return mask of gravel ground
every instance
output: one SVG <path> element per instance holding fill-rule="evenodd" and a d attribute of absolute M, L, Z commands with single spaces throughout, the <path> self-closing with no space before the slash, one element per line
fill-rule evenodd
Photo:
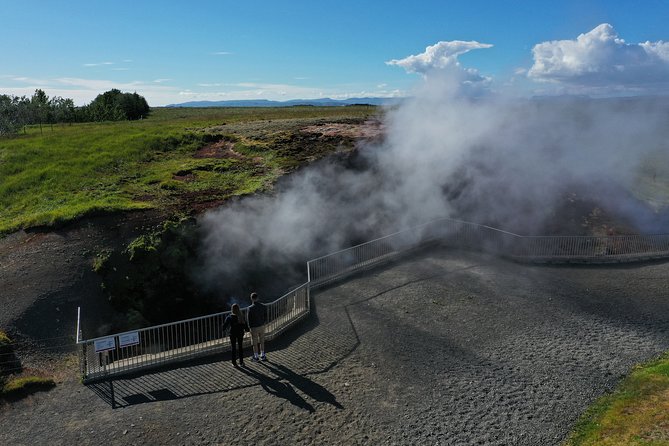
<path fill-rule="evenodd" d="M 114 381 L 114 407 L 109 383 L 82 386 L 70 372 L 55 389 L 0 407 L 0 444 L 219 444 L 282 445 L 305 444 L 558 445 L 563 441 L 581 412 L 599 396 L 612 389 L 634 364 L 651 358 L 669 349 L 668 263 L 599 267 L 575 266 L 527 266 L 475 254 L 437 249 L 410 256 L 401 262 L 366 273 L 313 294 L 314 311 L 309 319 L 270 345 L 269 361 L 235 370 L 225 358 L 210 358 L 181 367 Z"/>

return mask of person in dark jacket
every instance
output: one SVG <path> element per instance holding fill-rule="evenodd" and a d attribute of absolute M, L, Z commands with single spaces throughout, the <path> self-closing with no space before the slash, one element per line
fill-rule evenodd
<path fill-rule="evenodd" d="M 232 362 L 235 367 L 237 367 L 237 361 L 236 363 L 237 353 L 239 354 L 239 362 L 241 366 L 244 366 L 243 353 L 243 340 L 244 332 L 249 330 L 248 326 L 238 304 L 233 304 L 231 308 L 231 313 L 225 318 L 222 329 L 224 333 L 230 327 L 229 335 L 230 337 Z"/>
<path fill-rule="evenodd" d="M 251 338 L 253 350 L 253 354 L 252 361 L 256 362 L 259 360 L 266 361 L 265 346 L 265 331 L 266 315 L 267 309 L 266 305 L 259 302 L 257 293 L 253 292 L 250 296 L 252 305 L 248 309 L 248 323 L 251 334 Z"/>

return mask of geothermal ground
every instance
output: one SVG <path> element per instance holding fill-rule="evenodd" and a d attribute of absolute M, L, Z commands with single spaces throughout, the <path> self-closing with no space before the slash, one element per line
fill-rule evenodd
<path fill-rule="evenodd" d="M 669 263 L 598 267 L 578 266 L 529 266 L 480 255 L 437 248 L 414 254 L 394 264 L 378 268 L 313 293 L 313 311 L 310 318 L 269 346 L 269 361 L 235 370 L 225 358 L 215 358 L 113 382 L 115 409 L 111 407 L 110 385 L 104 382 L 85 387 L 77 381 L 75 364 L 55 389 L 0 408 L 0 444 L 240 444 L 281 445 L 305 444 L 558 445 L 564 440 L 581 412 L 599 396 L 612 389 L 633 365 L 669 349 L 669 310 L 667 277 Z"/>

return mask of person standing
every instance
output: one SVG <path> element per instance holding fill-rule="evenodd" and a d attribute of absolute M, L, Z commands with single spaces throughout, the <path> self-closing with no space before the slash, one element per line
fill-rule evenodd
<path fill-rule="evenodd" d="M 258 360 L 265 361 L 267 360 L 265 350 L 265 327 L 267 307 L 266 305 L 258 301 L 258 296 L 256 292 L 250 294 L 251 305 L 248 309 L 248 324 L 250 331 L 253 350 L 253 354 L 252 361 L 257 362 Z"/>
<path fill-rule="evenodd" d="M 238 353 L 240 366 L 244 366 L 243 353 L 243 340 L 244 332 L 249 330 L 248 326 L 242 314 L 238 304 L 233 304 L 231 308 L 231 313 L 225 318 L 222 329 L 224 333 L 228 327 L 230 327 L 229 338 L 230 336 L 232 363 L 236 368 L 237 366 L 236 358 Z"/>

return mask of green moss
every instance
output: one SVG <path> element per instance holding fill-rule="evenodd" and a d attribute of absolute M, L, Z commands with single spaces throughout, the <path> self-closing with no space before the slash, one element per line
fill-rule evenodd
<path fill-rule="evenodd" d="M 93 260 L 93 271 L 98 273 L 102 271 L 106 266 L 112 253 L 112 251 L 108 249 L 105 249 L 96 254 Z"/>
<path fill-rule="evenodd" d="M 7 334 L 2 330 L 0 330 L 0 347 L 2 347 L 10 344 L 11 342 L 11 340 Z"/>
<path fill-rule="evenodd" d="M 27 395 L 36 391 L 47 390 L 52 388 L 56 385 L 53 379 L 49 378 L 34 376 L 27 376 L 25 377 L 11 378 L 7 380 L 2 389 L 1 395 L 6 398 L 13 398 Z"/>

